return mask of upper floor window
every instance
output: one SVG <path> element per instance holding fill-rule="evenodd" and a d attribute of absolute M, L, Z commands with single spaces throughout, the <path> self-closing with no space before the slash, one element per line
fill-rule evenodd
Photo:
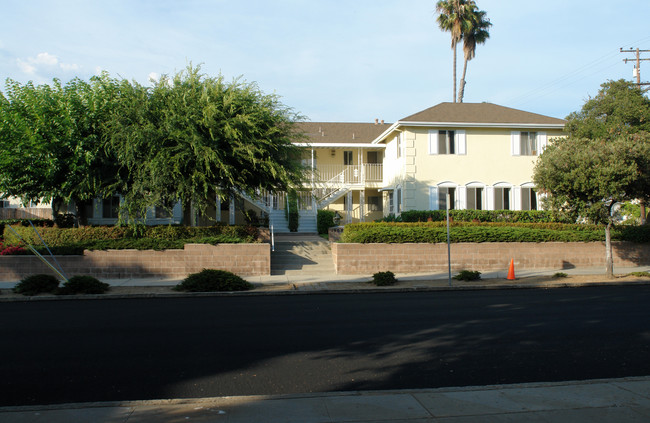
<path fill-rule="evenodd" d="M 353 165 L 353 152 L 351 151 L 344 151 L 344 165 Z"/>
<path fill-rule="evenodd" d="M 462 155 L 466 155 L 466 135 L 464 130 L 429 130 L 429 154 Z"/>
<path fill-rule="evenodd" d="M 520 132 L 520 155 L 537 155 L 538 148 L 537 143 L 537 132 Z"/>
<path fill-rule="evenodd" d="M 449 131 L 445 130 L 439 130 L 438 133 L 438 154 L 455 154 L 455 132 L 450 130 Z"/>
<path fill-rule="evenodd" d="M 542 132 L 524 131 L 513 131 L 511 134 L 511 154 L 515 156 L 539 156 L 546 146 L 547 142 L 547 138 L 546 133 Z"/>

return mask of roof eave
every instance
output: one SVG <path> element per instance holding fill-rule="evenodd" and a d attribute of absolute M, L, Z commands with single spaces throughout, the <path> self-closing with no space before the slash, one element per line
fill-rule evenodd
<path fill-rule="evenodd" d="M 459 122 L 427 122 L 405 121 L 399 121 L 395 123 L 401 126 L 437 127 L 470 127 L 477 128 L 475 127 L 496 128 L 524 128 L 528 129 L 532 128 L 553 129 L 563 129 L 566 125 L 563 123 L 499 123 Z"/>
<path fill-rule="evenodd" d="M 294 143 L 295 146 L 304 147 L 315 148 L 319 147 L 326 148 L 337 148 L 335 147 L 342 148 L 385 148 L 385 145 L 380 145 L 369 143 Z"/>

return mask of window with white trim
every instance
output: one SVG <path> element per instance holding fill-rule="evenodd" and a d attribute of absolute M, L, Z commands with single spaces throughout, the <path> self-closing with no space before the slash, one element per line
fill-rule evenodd
<path fill-rule="evenodd" d="M 483 191 L 484 191 L 482 187 L 467 187 L 467 192 L 466 209 L 477 210 L 483 210 Z"/>
<path fill-rule="evenodd" d="M 466 134 L 465 130 L 429 130 L 429 154 L 434 155 L 466 155 Z"/>
<path fill-rule="evenodd" d="M 511 189 L 504 187 L 494 187 L 494 210 L 510 210 L 510 197 Z"/>
<path fill-rule="evenodd" d="M 439 130 L 437 142 L 438 146 L 437 150 L 437 154 L 455 154 L 455 131 L 451 130 Z"/>
<path fill-rule="evenodd" d="M 537 132 L 520 132 L 520 155 L 537 155 L 538 148 L 537 141 Z"/>
<path fill-rule="evenodd" d="M 396 157 L 399 158 L 402 156 L 402 133 L 398 133 L 396 137 L 396 149 L 397 147 Z"/>
<path fill-rule="evenodd" d="M 536 192 L 534 188 L 521 188 L 521 210 L 538 210 L 537 197 Z"/>
<path fill-rule="evenodd" d="M 115 219 L 119 217 L 120 196 L 112 196 L 102 200 L 102 218 L 108 218 Z"/>
<path fill-rule="evenodd" d="M 379 211 L 383 211 L 383 207 L 380 196 L 368 196 L 367 199 L 368 211 L 372 212 Z"/>
<path fill-rule="evenodd" d="M 449 210 L 456 208 L 454 207 L 456 200 L 456 187 L 450 187 L 438 186 L 438 210 L 447 210 L 447 194 L 449 194 Z"/>

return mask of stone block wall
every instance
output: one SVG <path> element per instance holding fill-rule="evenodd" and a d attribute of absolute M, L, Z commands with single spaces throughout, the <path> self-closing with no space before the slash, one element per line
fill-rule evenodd
<path fill-rule="evenodd" d="M 484 272 L 491 271 L 507 270 L 510 260 L 514 259 L 515 267 L 519 269 L 568 269 L 572 268 L 605 266 L 605 247 L 603 242 L 573 243 L 551 242 L 547 243 L 451 243 L 451 263 L 452 271 L 475 270 Z M 337 274 L 346 275 L 360 274 L 369 275 L 379 271 L 391 271 L 395 273 L 413 273 L 446 272 L 448 267 L 447 252 L 447 244 L 408 243 L 404 244 L 358 244 L 332 243 L 333 257 Z M 639 244 L 623 242 L 613 242 L 614 266 L 629 266 L 650 265 L 650 244 Z"/>
<path fill-rule="evenodd" d="M 270 275 L 270 245 L 265 243 L 253 244 L 220 244 L 216 245 L 198 244 L 186 244 L 184 249 L 159 251 L 147 250 L 125 250 L 85 251 L 83 256 L 55 256 L 68 276 L 79 275 L 90 275 L 102 279 L 163 277 L 176 278 L 183 278 L 191 273 L 198 272 L 205 268 L 226 270 L 242 276 Z M 28 275 L 40 273 L 54 274 L 38 257 L 31 256 L 0 256 L 0 281 L 16 281 Z M 48 262 L 52 263 L 52 259 L 48 257 Z"/>

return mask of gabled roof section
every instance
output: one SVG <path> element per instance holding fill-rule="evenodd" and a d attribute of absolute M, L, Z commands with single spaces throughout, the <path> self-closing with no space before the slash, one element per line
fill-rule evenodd
<path fill-rule="evenodd" d="M 453 103 L 445 102 L 398 120 L 401 124 L 420 122 L 429 124 L 434 123 L 475 124 L 479 126 L 484 123 L 487 126 L 530 125 L 554 125 L 563 126 L 567 122 L 564 120 L 533 113 L 489 103 Z"/>
<path fill-rule="evenodd" d="M 303 130 L 306 136 L 305 143 L 315 146 L 331 146 L 335 144 L 347 145 L 356 144 L 369 144 L 387 129 L 391 125 L 384 123 L 352 123 L 330 122 L 302 122 L 297 125 L 299 130 Z"/>

